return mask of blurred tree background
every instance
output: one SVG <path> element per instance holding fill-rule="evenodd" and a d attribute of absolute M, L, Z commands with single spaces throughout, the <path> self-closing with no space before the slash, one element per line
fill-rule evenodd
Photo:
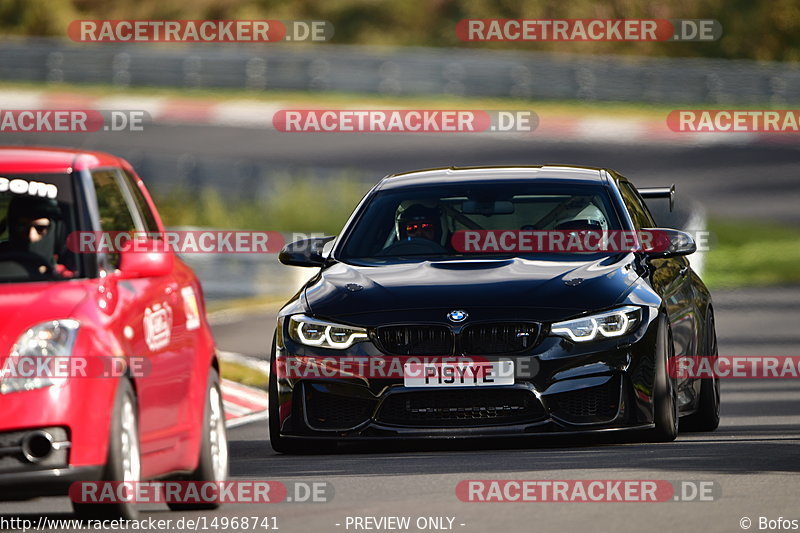
<path fill-rule="evenodd" d="M 321 19 L 330 21 L 335 27 L 334 43 L 405 46 L 451 46 L 481 48 L 564 51 L 592 54 L 619 54 L 685 57 L 713 57 L 787 61 L 800 61 L 800 0 L 606 0 L 347 0 L 0 0 L 0 33 L 34 36 L 64 36 L 69 22 L 77 18 L 87 19 Z M 723 26 L 723 37 L 715 42 L 681 43 L 659 42 L 601 42 L 551 43 L 463 43 L 455 36 L 455 24 L 463 18 L 522 18 L 541 19 L 564 18 L 692 18 L 717 19 Z"/>

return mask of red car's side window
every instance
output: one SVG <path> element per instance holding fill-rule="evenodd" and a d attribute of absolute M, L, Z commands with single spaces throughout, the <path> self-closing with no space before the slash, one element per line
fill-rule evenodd
<path fill-rule="evenodd" d="M 137 208 L 142 218 L 142 222 L 145 227 L 144 229 L 149 232 L 154 232 L 158 230 L 158 226 L 155 218 L 142 192 L 137 183 L 136 178 L 126 171 L 123 171 L 122 173 L 129 188 Z"/>
<path fill-rule="evenodd" d="M 127 199 L 118 179 L 118 175 L 115 169 L 94 171 L 92 175 L 95 188 L 100 219 L 101 230 L 110 232 L 115 231 L 125 232 L 138 230 Z M 119 267 L 119 253 L 109 254 L 110 263 L 115 267 Z"/>

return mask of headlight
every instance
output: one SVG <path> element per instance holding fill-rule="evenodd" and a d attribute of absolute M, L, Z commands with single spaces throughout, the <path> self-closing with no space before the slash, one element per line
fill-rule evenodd
<path fill-rule="evenodd" d="M 64 378 L 35 370 L 28 376 L 24 370 L 33 367 L 37 369 L 43 368 L 47 369 L 53 367 L 47 364 L 41 365 L 36 364 L 36 358 L 54 358 L 71 356 L 73 347 L 79 328 L 79 321 L 68 319 L 44 322 L 29 329 L 16 341 L 9 357 L 0 370 L 0 393 L 6 394 L 10 392 L 32 390 L 50 386 L 63 382 Z"/>
<path fill-rule="evenodd" d="M 556 335 L 569 338 L 575 342 L 590 342 L 598 337 L 604 338 L 619 337 L 629 332 L 639 323 L 641 316 L 641 307 L 627 306 L 615 310 L 602 313 L 556 323 L 552 325 L 551 332 Z"/>
<path fill-rule="evenodd" d="M 310 318 L 304 315 L 294 315 L 289 318 L 289 334 L 292 339 L 305 345 L 337 349 L 346 349 L 354 344 L 368 339 L 366 329 L 338 324 Z"/>

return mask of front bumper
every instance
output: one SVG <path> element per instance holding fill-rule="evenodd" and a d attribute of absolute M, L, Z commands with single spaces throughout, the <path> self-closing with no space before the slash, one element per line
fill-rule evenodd
<path fill-rule="evenodd" d="M 118 379 L 88 378 L 75 379 L 64 385 L 0 395 L 0 406 L 4 414 L 0 426 L 0 500 L 22 500 L 40 496 L 66 495 L 72 482 L 99 480 L 107 457 L 111 414 Z M 53 448 L 38 457 L 26 457 L 23 443 L 26 437 L 42 432 L 48 433 Z M 45 446 L 44 441 L 39 440 L 38 446 Z"/>
<path fill-rule="evenodd" d="M 39 496 L 62 495 L 67 493 L 71 483 L 75 481 L 92 481 L 100 479 L 103 466 L 69 466 L 69 459 L 71 444 L 68 428 L 55 426 L 56 427 L 37 427 L 20 430 L 0 432 L 0 500 L 13 500 L 26 499 Z"/>
<path fill-rule="evenodd" d="M 654 311 L 634 332 L 623 338 L 580 344 L 557 337 L 546 337 L 528 353 L 504 357 L 515 362 L 516 373 L 513 385 L 485 387 L 410 388 L 404 386 L 402 378 L 342 377 L 324 378 L 287 376 L 278 372 L 278 413 L 282 437 L 333 440 L 501 437 L 566 434 L 644 429 L 653 427 L 653 385 L 655 378 L 655 353 L 657 325 Z M 296 343 L 284 335 L 276 350 L 276 369 L 291 358 L 332 357 L 331 350 L 322 351 Z M 380 356 L 373 344 L 366 342 L 354 345 L 360 356 Z"/>
<path fill-rule="evenodd" d="M 57 436 L 56 441 L 68 441 L 63 464 L 50 464 L 52 468 L 92 466 L 106 463 L 111 419 L 118 378 L 76 378 L 63 385 L 5 394 L 0 394 L 0 407 L 4 414 L 0 424 L 0 448 L 17 446 L 19 439 L 15 435 L 43 428 L 62 428 L 66 436 Z M 3 463 L 0 459 L 0 474 L 4 473 Z"/>

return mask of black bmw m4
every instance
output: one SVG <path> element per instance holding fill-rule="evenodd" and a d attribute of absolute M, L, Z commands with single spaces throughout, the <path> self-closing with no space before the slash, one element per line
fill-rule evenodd
<path fill-rule="evenodd" d="M 713 431 L 719 423 L 719 383 L 716 377 L 683 377 L 671 371 L 671 364 L 680 357 L 717 357 L 714 312 L 709 292 L 686 258 L 697 249 L 690 234 L 657 226 L 642 198 L 673 200 L 674 188 L 636 189 L 626 178 L 611 170 L 568 166 L 438 168 L 390 176 L 379 182 L 361 201 L 339 235 L 287 244 L 279 258 L 287 265 L 315 267 L 319 270 L 280 311 L 271 358 L 269 427 L 272 447 L 280 452 L 306 451 L 324 443 L 378 439 L 500 437 L 630 431 L 643 441 L 672 441 L 682 431 Z M 623 245 L 565 248 L 563 243 L 589 235 L 642 237 Z M 644 246 L 646 232 L 660 236 L 662 246 Z"/>

